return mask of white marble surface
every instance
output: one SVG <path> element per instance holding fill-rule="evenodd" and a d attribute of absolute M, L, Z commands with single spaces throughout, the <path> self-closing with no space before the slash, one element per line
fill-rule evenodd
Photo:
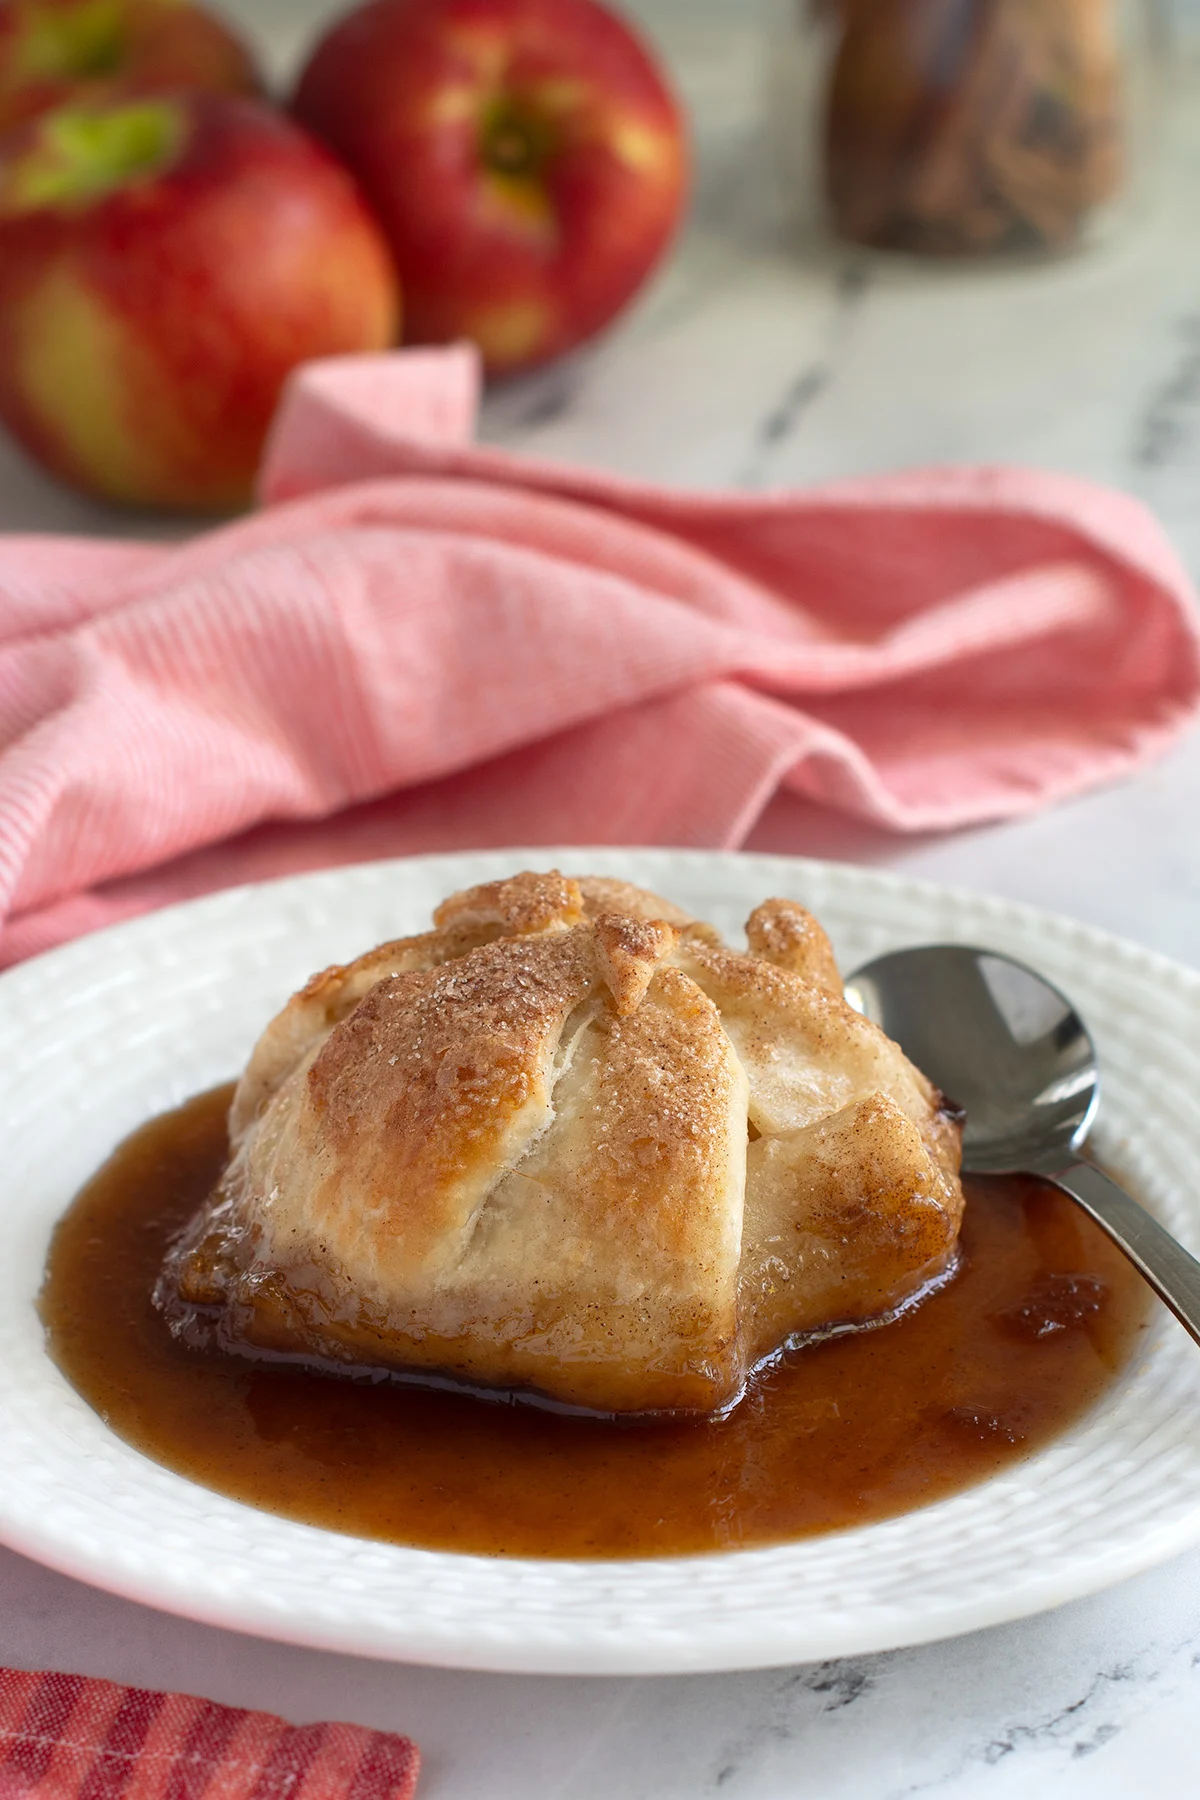
<path fill-rule="evenodd" d="M 700 176 L 692 226 L 673 264 L 631 317 L 597 351 L 491 398 L 483 430 L 492 441 L 685 483 L 778 484 L 938 460 L 1011 459 L 1076 471 L 1131 489 L 1154 507 L 1197 575 L 1200 571 L 1200 72 L 1181 49 L 1165 125 L 1159 202 L 1134 233 L 1100 256 L 1055 267 L 976 274 L 886 268 L 848 256 L 802 261 L 783 228 L 758 124 L 758 0 L 643 0 L 637 9 L 668 52 L 699 121 Z M 894 1800 L 920 1794 L 999 1800 L 1054 1792 L 1057 1800 L 1116 1800 L 1196 1791 L 1200 1761 L 1200 1554 L 1053 1614 L 944 1645 L 794 1671 L 649 1681 L 532 1680 L 391 1667 L 235 1637 L 106 1597 L 0 1550 L 0 1661 L 69 1668 L 276 1709 L 296 1721 L 335 1716 L 411 1731 L 425 1748 L 427 1800 L 663 1800 L 711 1794 L 750 1800 Z M 1200 735 L 1138 778 L 1028 821 L 945 838 L 899 841 L 800 806 L 764 822 L 758 844 L 873 861 L 1035 901 L 1088 919 L 1200 965 Z M 0 528 L 114 531 L 134 527 L 57 490 L 0 442 Z M 285 73 L 314 21 L 333 9 L 321 0 L 246 0 L 234 9 Z"/>

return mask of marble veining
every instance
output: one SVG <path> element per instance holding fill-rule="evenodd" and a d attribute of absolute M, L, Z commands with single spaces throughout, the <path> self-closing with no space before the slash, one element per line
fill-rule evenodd
<path fill-rule="evenodd" d="M 851 352 L 854 325 L 871 283 L 871 268 L 867 260 L 851 255 L 843 258 L 835 276 L 836 303 L 826 325 L 824 345 L 785 387 L 757 425 L 749 454 L 738 474 L 736 485 L 754 490 L 771 484 L 772 471 L 782 449 L 802 429 L 814 406 L 836 381 L 840 365 Z"/>
<path fill-rule="evenodd" d="M 1151 395 L 1137 424 L 1134 459 L 1142 468 L 1155 469 L 1186 460 L 1200 441 L 1200 310 L 1187 315 L 1180 321 L 1177 332 L 1178 355 L 1159 386 Z"/>

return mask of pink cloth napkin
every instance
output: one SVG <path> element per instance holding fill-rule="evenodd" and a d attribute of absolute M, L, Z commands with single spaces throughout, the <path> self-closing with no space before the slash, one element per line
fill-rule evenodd
<path fill-rule="evenodd" d="M 1173 740 L 1200 705 L 1200 640 L 1189 581 L 1151 517 L 1131 499 L 1067 477 L 1003 469 L 938 470 L 762 496 L 679 493 L 470 446 L 478 377 L 471 352 L 453 348 L 309 365 L 288 389 L 264 463 L 261 511 L 177 547 L 15 536 L 0 541 L 0 960 L 11 961 L 93 927 L 230 882 L 360 857 L 521 841 L 738 846 L 772 798 L 787 790 L 900 831 L 940 829 L 1014 816 L 1126 773 Z"/>

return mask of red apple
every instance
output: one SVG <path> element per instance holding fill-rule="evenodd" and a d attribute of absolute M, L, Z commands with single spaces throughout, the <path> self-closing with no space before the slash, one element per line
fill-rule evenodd
<path fill-rule="evenodd" d="M 386 246 L 350 175 L 300 128 L 256 102 L 201 93 L 56 110 L 0 143 L 0 417 L 35 455 L 67 481 L 116 501 L 169 507 L 223 509 L 247 500 L 266 429 L 288 371 L 309 357 L 379 349 L 394 341 L 398 322 L 398 288 Z"/>
<path fill-rule="evenodd" d="M 354 170 L 385 229 L 404 284 L 407 338 L 417 343 L 473 338 L 491 372 L 506 372 L 547 360 L 595 334 L 633 296 L 663 252 L 679 220 L 685 187 L 686 151 L 680 112 L 648 51 L 622 22 L 593 0 L 374 0 L 338 24 L 318 46 L 301 78 L 294 104 L 297 117 L 331 144 Z"/>
<path fill-rule="evenodd" d="M 70 100 L 105 98 L 185 87 L 247 93 L 259 91 L 260 83 L 250 51 L 225 24 L 184 0 L 0 0 L 0 132 Z"/>

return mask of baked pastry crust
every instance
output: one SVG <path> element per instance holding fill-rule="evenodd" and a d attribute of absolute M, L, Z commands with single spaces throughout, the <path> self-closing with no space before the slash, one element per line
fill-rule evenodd
<path fill-rule="evenodd" d="M 171 1253 L 157 1295 L 177 1333 L 249 1354 L 287 1356 L 365 1370 L 417 1371 L 605 1412 L 714 1411 L 735 1401 L 754 1365 L 797 1337 L 877 1321 L 909 1303 L 952 1267 L 962 1206 L 959 1125 L 942 1098 L 881 1032 L 847 1005 L 826 934 L 796 902 L 770 899 L 750 917 L 744 953 L 667 901 L 621 882 L 529 872 L 450 897 L 436 912 L 433 931 L 390 943 L 313 978 L 268 1026 L 253 1053 L 230 1108 L 231 1159 L 222 1184 Z"/>

